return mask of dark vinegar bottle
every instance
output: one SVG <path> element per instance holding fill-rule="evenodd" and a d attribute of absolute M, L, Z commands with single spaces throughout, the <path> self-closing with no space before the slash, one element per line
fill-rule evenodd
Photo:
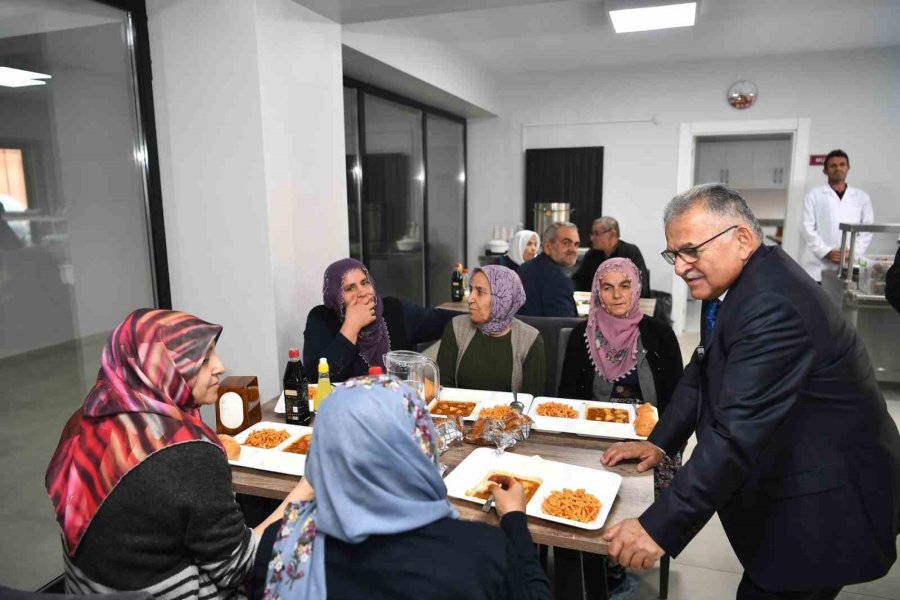
<path fill-rule="evenodd" d="M 452 274 L 451 281 L 451 302 L 461 302 L 464 298 L 464 286 L 462 268 L 462 264 L 458 262 Z"/>
<path fill-rule="evenodd" d="M 289 360 L 286 367 L 283 379 L 283 387 L 285 399 L 285 422 L 289 424 L 302 425 L 308 425 L 311 421 L 311 414 L 309 406 L 308 383 L 300 358 L 299 348 L 289 348 Z"/>

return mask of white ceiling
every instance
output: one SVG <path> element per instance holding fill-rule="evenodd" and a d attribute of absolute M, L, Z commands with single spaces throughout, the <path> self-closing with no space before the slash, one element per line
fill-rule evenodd
<path fill-rule="evenodd" d="M 700 0 L 696 27 L 615 35 L 602 0 L 373 0 L 360 9 L 360 0 L 299 0 L 316 11 L 315 5 L 325 3 L 332 7 L 330 18 L 344 22 L 345 30 L 401 38 L 421 38 L 440 43 L 455 50 L 490 72 L 505 73 L 575 69 L 596 66 L 763 55 L 900 45 L 900 0 Z"/>

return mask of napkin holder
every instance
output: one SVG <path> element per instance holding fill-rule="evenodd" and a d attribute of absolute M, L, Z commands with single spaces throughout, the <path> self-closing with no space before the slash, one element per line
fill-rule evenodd
<path fill-rule="evenodd" d="M 222 381 L 218 390 L 218 398 L 215 404 L 216 422 L 216 434 L 234 435 L 261 421 L 261 404 L 259 398 L 258 380 L 256 376 L 229 376 Z"/>

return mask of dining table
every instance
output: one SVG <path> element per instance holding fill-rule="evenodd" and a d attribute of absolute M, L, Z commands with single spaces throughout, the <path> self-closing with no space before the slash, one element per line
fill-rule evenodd
<path fill-rule="evenodd" d="M 654 480 L 652 470 L 642 473 L 637 471 L 637 461 L 626 461 L 614 467 L 605 467 L 599 462 L 603 451 L 618 440 L 578 436 L 570 434 L 531 431 L 527 439 L 518 442 L 506 451 L 522 455 L 537 455 L 545 459 L 593 469 L 610 471 L 621 475 L 622 479 L 616 498 L 603 528 L 595 530 L 582 529 L 529 516 L 528 528 L 535 543 L 543 546 L 576 550 L 579 563 L 583 564 L 583 552 L 604 556 L 608 554 L 608 543 L 602 539 L 607 528 L 625 519 L 639 517 L 654 500 Z M 232 479 L 234 492 L 279 500 L 284 498 L 297 484 L 299 476 L 267 471 L 232 465 Z M 461 519 L 498 526 L 499 519 L 495 511 L 483 512 L 482 505 L 456 498 L 449 498 Z M 444 478 L 479 446 L 457 442 L 440 455 L 440 461 L 445 468 Z M 262 404 L 262 421 L 284 422 L 284 415 L 275 413 L 276 397 Z M 606 597 L 605 587 L 600 592 L 600 598 Z M 584 575 L 581 571 L 582 589 L 584 589 Z"/>

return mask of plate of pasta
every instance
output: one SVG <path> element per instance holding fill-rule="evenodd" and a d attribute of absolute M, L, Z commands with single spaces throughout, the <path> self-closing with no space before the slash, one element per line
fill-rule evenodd
<path fill-rule="evenodd" d="M 544 459 L 539 456 L 521 455 L 507 452 L 500 454 L 489 448 L 480 448 L 473 451 L 444 478 L 449 496 L 482 505 L 488 496 L 487 485 L 489 481 L 501 481 L 505 478 L 515 478 L 521 482 L 526 491 L 526 515 L 547 520 L 583 529 L 596 530 L 604 526 L 622 481 L 621 475 L 603 470 L 581 467 Z"/>
<path fill-rule="evenodd" d="M 232 437 L 237 446 L 236 452 L 229 443 L 229 463 L 233 465 L 300 476 L 304 474 L 306 457 L 312 437 L 313 428 L 276 422 L 261 421 Z"/>
<path fill-rule="evenodd" d="M 645 440 L 658 420 L 657 408 L 649 404 L 636 405 L 621 403 L 541 397 L 537 397 L 532 402 L 527 413 L 534 421 L 532 430 L 553 433 L 568 433 L 582 436 L 615 439 L 628 439 Z"/>
<path fill-rule="evenodd" d="M 447 387 L 441 387 L 440 399 L 435 399 L 429 403 L 428 408 L 433 416 L 458 416 L 467 421 L 477 421 L 482 410 L 508 406 L 513 399 L 512 393 Z M 518 398 L 526 407 L 532 402 L 533 396 L 529 394 L 519 393 Z"/>

